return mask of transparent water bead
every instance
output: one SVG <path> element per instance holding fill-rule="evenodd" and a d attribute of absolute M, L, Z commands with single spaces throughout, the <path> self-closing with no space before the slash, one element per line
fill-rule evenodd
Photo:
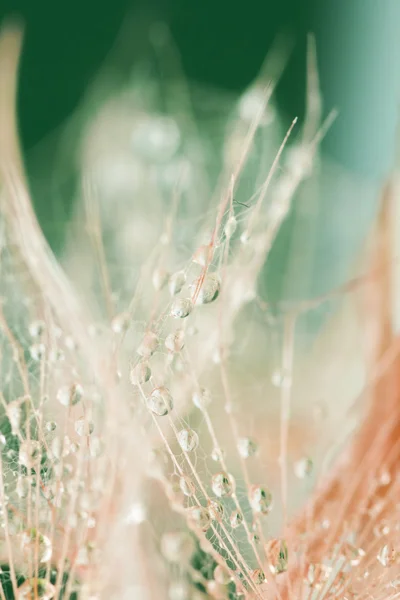
<path fill-rule="evenodd" d="M 179 319 L 185 318 L 192 312 L 193 306 L 191 299 L 187 298 L 178 298 L 173 301 L 170 312 L 170 315 L 176 319 L 181 318 Z"/>
<path fill-rule="evenodd" d="M 233 493 L 234 489 L 234 481 L 231 475 L 221 472 L 212 476 L 211 482 L 211 486 L 214 493 L 217 497 L 229 496 Z"/>
<path fill-rule="evenodd" d="M 213 273 L 206 275 L 204 279 L 198 278 L 194 280 L 190 287 L 193 294 L 197 292 L 196 304 L 206 304 L 210 303 L 214 301 L 218 298 L 220 291 L 221 283 L 219 278 L 217 274 Z"/>
<path fill-rule="evenodd" d="M 250 489 L 249 494 L 249 501 L 250 505 L 254 512 L 259 513 L 266 515 L 270 512 L 272 508 L 273 500 L 272 495 L 268 488 L 261 486 L 257 485 L 253 485 Z"/>
<path fill-rule="evenodd" d="M 17 590 L 16 596 L 16 600 L 50 600 L 54 598 L 56 590 L 55 586 L 43 578 L 30 578 L 23 583 Z"/>
<path fill-rule="evenodd" d="M 183 451 L 187 452 L 191 452 L 197 448 L 199 443 L 199 439 L 197 433 L 193 429 L 189 428 L 184 428 L 178 432 L 177 437 L 178 442 Z"/>
<path fill-rule="evenodd" d="M 171 297 L 181 292 L 186 282 L 186 275 L 184 271 L 178 271 L 170 276 L 168 283 L 168 287 Z"/>
<path fill-rule="evenodd" d="M 124 312 L 117 315 L 112 319 L 111 323 L 111 327 L 112 331 L 116 334 L 120 334 L 125 333 L 128 329 L 131 321 L 131 317 L 128 312 Z"/>
<path fill-rule="evenodd" d="M 56 396 L 58 401 L 64 406 L 73 406 L 79 403 L 82 399 L 84 395 L 84 390 L 81 384 L 77 383 L 74 383 L 71 385 L 62 386 L 58 391 Z"/>
<path fill-rule="evenodd" d="M 201 410 L 206 409 L 210 404 L 212 400 L 211 392 L 207 388 L 201 387 L 199 389 L 195 390 L 192 396 L 192 400 L 195 406 Z"/>
<path fill-rule="evenodd" d="M 49 538 L 41 533 L 36 529 L 32 528 L 21 533 L 21 547 L 26 555 L 36 556 L 36 551 L 39 563 L 45 563 L 49 562 L 52 556 L 52 546 Z"/>
<path fill-rule="evenodd" d="M 168 414 L 173 408 L 173 399 L 167 387 L 161 386 L 162 387 L 155 388 L 150 395 L 147 400 L 147 406 L 155 415 L 160 416 L 164 416 Z"/>
<path fill-rule="evenodd" d="M 139 119 L 132 133 L 132 147 L 137 154 L 146 160 L 153 162 L 165 162 L 171 159 L 177 153 L 180 143 L 181 137 L 179 128 L 175 120 L 169 117 L 161 115 L 157 115 Z"/>
<path fill-rule="evenodd" d="M 45 323 L 41 320 L 36 320 L 32 322 L 31 322 L 28 327 L 29 333 L 32 338 L 37 338 L 41 337 L 45 330 Z"/>
<path fill-rule="evenodd" d="M 240 526 L 243 522 L 243 516 L 241 512 L 236 510 L 234 510 L 230 515 L 230 524 L 233 529 L 235 529 Z"/>
<path fill-rule="evenodd" d="M 209 265 L 212 259 L 212 247 L 209 245 L 203 245 L 198 248 L 193 255 L 192 261 L 202 267 Z"/>
<path fill-rule="evenodd" d="M 224 514 L 224 508 L 221 502 L 220 502 L 216 500 L 210 500 L 208 503 L 208 509 L 211 519 L 218 522 L 222 521 Z"/>
<path fill-rule="evenodd" d="M 30 469 L 39 463 L 41 456 L 41 446 L 39 442 L 35 440 L 25 440 L 21 442 L 19 450 L 19 464 L 20 464 L 28 469 Z"/>
<path fill-rule="evenodd" d="M 56 430 L 57 427 L 57 423 L 54 421 L 47 421 L 45 425 L 45 427 L 46 431 L 50 433 Z"/>
<path fill-rule="evenodd" d="M 246 459 L 252 457 L 256 455 L 258 451 L 258 444 L 250 438 L 246 437 L 238 439 L 237 445 L 238 451 L 241 457 Z"/>
<path fill-rule="evenodd" d="M 379 551 L 377 557 L 378 560 L 383 567 L 389 567 L 395 564 L 396 560 L 399 555 L 395 550 L 390 544 L 385 544 Z"/>
<path fill-rule="evenodd" d="M 160 291 L 166 284 L 168 280 L 169 276 L 169 273 L 165 270 L 161 268 L 157 268 L 153 273 L 152 278 L 152 284 L 156 291 Z"/>
<path fill-rule="evenodd" d="M 290 388 L 292 384 L 292 380 L 291 373 L 283 369 L 280 368 L 275 370 L 272 376 L 272 382 L 275 387 L 282 388 Z"/>
<path fill-rule="evenodd" d="M 264 572 L 260 569 L 254 569 L 251 573 L 251 578 L 253 582 L 257 585 L 261 585 L 266 582 L 266 578 Z"/>
<path fill-rule="evenodd" d="M 311 476 L 313 472 L 313 460 L 307 457 L 305 457 L 295 462 L 294 467 L 294 472 L 297 478 L 302 479 L 306 478 Z"/>
<path fill-rule="evenodd" d="M 42 343 L 36 343 L 31 346 L 29 350 L 31 358 L 35 361 L 37 362 L 41 360 L 45 355 L 46 351 L 46 346 Z"/>
<path fill-rule="evenodd" d="M 220 448 L 213 448 L 212 452 L 211 453 L 211 457 L 214 462 L 221 462 L 225 457 L 225 451 Z"/>
<path fill-rule="evenodd" d="M 181 531 L 177 532 L 172 532 L 164 533 L 161 539 L 161 551 L 166 560 L 172 563 L 181 563 L 186 564 L 190 562 L 191 558 L 195 551 L 196 547 L 195 543 L 191 535 L 186 532 Z"/>
<path fill-rule="evenodd" d="M 165 346 L 168 351 L 174 353 L 180 352 L 183 348 L 185 343 L 185 335 L 183 330 L 180 329 L 172 333 L 168 334 L 165 340 Z"/>
<path fill-rule="evenodd" d="M 149 364 L 146 362 L 141 362 L 136 365 L 131 367 L 129 375 L 130 380 L 131 384 L 135 386 L 142 385 L 147 382 L 148 382 L 151 376 L 151 370 Z"/>
<path fill-rule="evenodd" d="M 137 349 L 137 353 L 141 356 L 148 358 L 153 355 L 157 348 L 158 348 L 159 342 L 157 335 L 153 332 L 149 331 L 144 336 L 141 343 Z"/>
<path fill-rule="evenodd" d="M 272 539 L 267 542 L 265 549 L 266 555 L 269 563 L 269 567 L 272 573 L 278 574 L 286 571 L 288 567 L 288 550 L 287 545 L 285 540 L 281 539 Z"/>
<path fill-rule="evenodd" d="M 179 485 L 180 489 L 184 495 L 188 497 L 192 497 L 196 491 L 195 486 L 193 482 L 188 476 L 184 475 L 179 478 Z"/>
<path fill-rule="evenodd" d="M 208 530 L 210 526 L 211 522 L 211 518 L 208 510 L 203 507 L 198 506 L 194 506 L 187 509 L 187 514 L 188 520 L 194 528 L 199 529 L 204 532 Z"/>
<path fill-rule="evenodd" d="M 85 417 L 81 417 L 75 421 L 74 427 L 77 434 L 82 437 L 86 436 L 90 436 L 93 432 L 94 430 L 94 426 L 93 422 L 89 420 Z"/>
<path fill-rule="evenodd" d="M 227 239 L 230 239 L 235 232 L 237 228 L 237 222 L 236 218 L 232 215 L 227 220 L 224 227 L 224 232 Z"/>

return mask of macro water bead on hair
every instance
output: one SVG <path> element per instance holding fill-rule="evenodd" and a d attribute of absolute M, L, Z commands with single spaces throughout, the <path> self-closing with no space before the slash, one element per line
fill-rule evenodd
<path fill-rule="evenodd" d="M 185 335 L 183 330 L 179 329 L 172 333 L 168 334 L 165 340 L 164 345 L 168 351 L 174 353 L 179 352 L 183 349 L 185 341 Z"/>
<path fill-rule="evenodd" d="M 137 353 L 144 358 L 148 358 L 153 355 L 157 348 L 158 348 L 159 342 L 157 335 L 153 332 L 149 331 L 145 333 L 145 334 L 140 344 L 137 349 Z"/>
<path fill-rule="evenodd" d="M 186 513 L 189 521 L 195 529 L 197 528 L 204 532 L 208 530 L 210 526 L 211 522 L 211 518 L 208 510 L 201 506 L 194 506 L 186 509 Z"/>
<path fill-rule="evenodd" d="M 184 271 L 178 271 L 171 275 L 168 282 L 168 287 L 171 297 L 179 293 L 180 293 L 186 282 L 186 275 Z"/>
<path fill-rule="evenodd" d="M 179 485 L 180 489 L 185 496 L 189 497 L 193 496 L 196 490 L 195 491 L 195 486 L 193 482 L 188 476 L 184 475 L 182 475 L 179 479 Z"/>
<path fill-rule="evenodd" d="M 129 375 L 131 384 L 137 386 L 141 385 L 149 381 L 151 374 L 151 370 L 149 364 L 146 362 L 141 362 L 136 365 L 131 367 Z"/>
<path fill-rule="evenodd" d="M 193 308 L 192 301 L 188 298 L 178 298 L 173 301 L 170 312 L 170 315 L 175 318 L 186 318 L 191 312 Z"/>
<path fill-rule="evenodd" d="M 199 286 L 198 296 L 197 294 L 196 304 L 206 304 L 210 303 L 214 301 L 218 298 L 220 291 L 220 286 L 221 286 L 219 278 L 216 274 L 209 274 L 204 278 L 204 282 L 198 279 L 194 281 L 191 287 L 195 292 Z"/>
<path fill-rule="evenodd" d="M 221 472 L 212 476 L 211 485 L 213 491 L 215 495 L 219 497 L 228 496 L 232 494 L 234 490 L 234 481 L 231 475 Z"/>
<path fill-rule="evenodd" d="M 62 405 L 67 407 L 76 405 L 82 400 L 84 393 L 83 387 L 78 383 L 73 384 L 64 386 L 59 389 L 57 393 L 57 399 Z"/>
<path fill-rule="evenodd" d="M 81 417 L 75 421 L 74 427 L 77 434 L 82 437 L 84 436 L 88 436 L 92 434 L 94 430 L 94 426 L 93 422 L 84 417 Z"/>
<path fill-rule="evenodd" d="M 147 400 L 147 405 L 151 412 L 157 416 L 164 416 L 168 414 L 173 408 L 173 399 L 167 387 L 161 386 L 162 387 L 155 388 L 150 395 Z"/>
<path fill-rule="evenodd" d="M 259 513 L 266 515 L 271 511 L 273 502 L 272 495 L 268 488 L 261 486 L 257 485 L 253 485 L 250 489 L 249 494 L 249 499 L 250 505 L 254 512 Z"/>
<path fill-rule="evenodd" d="M 256 455 L 258 451 L 258 444 L 253 440 L 247 437 L 245 438 L 240 438 L 237 443 L 238 452 L 242 458 L 249 458 Z"/>
<path fill-rule="evenodd" d="M 211 392 L 205 387 L 201 387 L 194 391 L 192 396 L 192 400 L 195 406 L 201 410 L 205 410 L 210 404 L 212 400 Z"/>
<path fill-rule="evenodd" d="M 178 432 L 177 436 L 178 442 L 183 451 L 188 452 L 195 450 L 198 446 L 199 441 L 198 434 L 192 429 L 188 428 L 184 428 Z"/>

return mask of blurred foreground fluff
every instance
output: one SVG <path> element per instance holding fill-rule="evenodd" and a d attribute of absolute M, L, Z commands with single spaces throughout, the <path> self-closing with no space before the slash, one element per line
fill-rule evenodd
<path fill-rule="evenodd" d="M 202 152 L 194 125 L 155 115 L 128 96 L 108 103 L 91 122 L 82 156 L 82 200 L 78 200 L 61 267 L 52 254 L 35 219 L 19 156 L 14 105 L 20 31 L 10 27 L 1 37 L 0 146 L 1 190 L 1 300 L 0 461 L 1 545 L 0 598 L 154 599 L 195 600 L 371 598 L 381 600 L 400 597 L 399 480 L 400 449 L 399 342 L 392 335 L 389 225 L 394 186 L 385 189 L 380 219 L 358 262 L 346 267 L 365 273 L 340 288 L 310 300 L 303 263 L 315 256 L 312 226 L 321 171 L 317 146 L 334 120 L 333 113 L 321 124 L 316 75 L 310 51 L 308 118 L 301 127 L 293 121 L 288 134 L 281 131 L 268 104 L 281 64 L 275 55 L 267 64 L 273 84 L 261 78 L 241 100 L 227 136 L 222 160 Z M 268 273 L 269 259 L 286 224 L 291 222 L 291 252 L 273 260 L 275 272 Z M 209 160 L 221 172 L 211 194 L 203 167 Z M 284 148 L 292 129 L 297 144 Z M 186 125 L 190 142 L 185 146 Z"/>

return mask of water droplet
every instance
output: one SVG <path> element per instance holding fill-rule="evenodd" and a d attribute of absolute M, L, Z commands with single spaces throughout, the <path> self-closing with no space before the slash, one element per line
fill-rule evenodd
<path fill-rule="evenodd" d="M 149 365 L 145 362 L 141 362 L 136 365 L 131 367 L 129 377 L 130 375 L 130 380 L 131 384 L 136 386 L 138 385 L 142 385 L 150 380 L 151 374 L 151 370 Z"/>
<path fill-rule="evenodd" d="M 195 543 L 192 537 L 187 532 L 168 532 L 163 535 L 161 539 L 161 551 L 166 560 L 172 563 L 179 563 L 188 564 L 195 550 Z"/>
<path fill-rule="evenodd" d="M 130 324 L 131 318 L 129 312 L 124 312 L 117 315 L 112 319 L 111 326 L 112 331 L 117 334 L 125 333 L 128 329 Z"/>
<path fill-rule="evenodd" d="M 247 437 L 245 438 L 240 438 L 237 443 L 238 450 L 241 457 L 245 459 L 256 455 L 258 451 L 258 444 L 253 440 Z"/>
<path fill-rule="evenodd" d="M 194 392 L 192 396 L 192 400 L 195 406 L 201 410 L 206 409 L 210 404 L 212 400 L 212 397 L 210 392 L 207 388 L 201 387 Z"/>
<path fill-rule="evenodd" d="M 234 529 L 238 527 L 243 523 L 243 517 L 242 513 L 236 510 L 235 510 L 231 513 L 230 518 L 230 524 L 233 529 Z"/>
<path fill-rule="evenodd" d="M 251 572 L 251 578 L 253 582 L 257 585 L 261 585 L 266 582 L 266 580 L 264 572 L 260 569 L 256 569 Z"/>
<path fill-rule="evenodd" d="M 170 313 L 172 317 L 177 318 L 186 318 L 191 312 L 193 307 L 192 302 L 189 298 L 178 298 L 173 301 Z"/>
<path fill-rule="evenodd" d="M 168 288 L 171 295 L 172 296 L 176 295 L 176 294 L 180 293 L 186 282 L 186 275 L 184 271 L 179 271 L 173 274 L 172 274 L 169 280 L 168 284 Z"/>
<path fill-rule="evenodd" d="M 41 447 L 39 442 L 35 440 L 25 440 L 21 442 L 19 450 L 19 463 L 28 469 L 30 469 L 39 463 L 41 458 Z"/>
<path fill-rule="evenodd" d="M 180 329 L 172 333 L 168 334 L 165 340 L 165 346 L 169 352 L 179 352 L 183 349 L 185 341 L 185 336 L 183 330 Z"/>
<path fill-rule="evenodd" d="M 155 415 L 160 416 L 164 416 L 168 414 L 173 408 L 173 399 L 167 387 L 158 387 L 153 390 L 151 394 L 147 400 L 147 406 Z"/>
<path fill-rule="evenodd" d="M 198 248 L 195 252 L 192 258 L 193 262 L 203 267 L 209 265 L 212 259 L 212 247 L 209 245 L 203 245 Z"/>
<path fill-rule="evenodd" d="M 220 462 L 224 459 L 225 455 L 225 452 L 220 448 L 213 448 L 211 455 L 212 460 L 216 462 Z"/>
<path fill-rule="evenodd" d="M 142 341 L 137 350 L 138 354 L 146 358 L 151 357 L 158 347 L 159 343 L 158 338 L 154 332 L 148 331 L 144 336 Z"/>
<path fill-rule="evenodd" d="M 43 578 L 30 578 L 23 583 L 20 587 L 18 587 L 16 596 L 17 600 L 50 600 L 54 597 L 56 590 L 55 586 Z"/>
<path fill-rule="evenodd" d="M 161 290 L 166 284 L 168 280 L 169 275 L 167 271 L 163 269 L 159 268 L 153 272 L 152 278 L 152 282 L 153 286 L 157 292 L 158 291 Z"/>
<path fill-rule="evenodd" d="M 194 495 L 195 491 L 195 486 L 193 482 L 188 476 L 184 475 L 180 477 L 179 481 L 179 485 L 180 489 L 185 496 L 190 497 Z"/>
<path fill-rule="evenodd" d="M 340 552 L 343 557 L 349 562 L 351 566 L 358 566 L 365 555 L 365 551 L 361 548 L 357 547 L 349 541 L 347 541 L 342 544 Z"/>
<path fill-rule="evenodd" d="M 177 436 L 178 442 L 183 451 L 188 452 L 195 450 L 198 446 L 199 440 L 197 433 L 193 430 L 189 428 L 184 428 L 178 432 Z"/>
<path fill-rule="evenodd" d="M 94 426 L 93 422 L 89 420 L 85 417 L 82 417 L 76 420 L 74 425 L 76 433 L 80 436 L 88 436 L 92 434 L 94 430 Z"/>
<path fill-rule="evenodd" d="M 67 385 L 60 388 L 57 393 L 57 399 L 64 407 L 73 406 L 79 403 L 82 399 L 84 395 L 84 391 L 82 386 L 78 382 L 68 386 Z"/>
<path fill-rule="evenodd" d="M 33 557 L 37 554 L 38 560 L 41 563 L 49 562 L 52 556 L 52 546 L 49 538 L 39 532 L 34 528 L 21 532 L 21 546 L 24 553 L 29 554 Z"/>
<path fill-rule="evenodd" d="M 253 485 L 250 489 L 249 494 L 249 501 L 252 508 L 254 512 L 259 513 L 266 515 L 271 511 L 273 502 L 272 495 L 268 488 L 257 485 Z"/>
<path fill-rule="evenodd" d="M 313 471 L 313 462 L 309 457 L 305 457 L 294 463 L 294 472 L 297 478 L 302 479 L 306 478 L 311 476 Z"/>
<path fill-rule="evenodd" d="M 218 522 L 222 521 L 222 520 L 224 513 L 224 508 L 221 502 L 214 500 L 210 500 L 208 504 L 208 509 L 211 519 L 214 520 Z"/>
<path fill-rule="evenodd" d="M 217 497 L 229 496 L 233 493 L 234 489 L 234 481 L 231 475 L 221 472 L 212 476 L 211 482 L 211 486 L 214 493 Z"/>
<path fill-rule="evenodd" d="M 292 384 L 292 381 L 291 374 L 283 369 L 276 369 L 273 374 L 272 377 L 272 382 L 275 387 L 282 388 L 290 388 Z"/>
<path fill-rule="evenodd" d="M 233 216 L 230 216 L 226 222 L 224 229 L 224 232 L 227 239 L 230 239 L 235 232 L 237 227 L 237 222 L 236 218 L 232 215 Z"/>
<path fill-rule="evenodd" d="M 174 156 L 178 149 L 180 144 L 180 133 L 178 125 L 172 118 L 161 115 L 152 115 L 138 121 L 132 133 L 132 146 L 135 152 L 146 160 L 153 162 L 165 162 L 169 160 Z"/>
<path fill-rule="evenodd" d="M 213 274 L 207 274 L 203 280 L 200 278 L 196 279 L 190 286 L 193 293 L 198 291 L 197 295 L 196 304 L 206 304 L 210 303 L 214 301 L 218 298 L 220 291 L 220 286 L 221 286 L 219 278 L 217 275 L 212 273 Z"/>
<path fill-rule="evenodd" d="M 281 539 L 272 539 L 267 542 L 265 549 L 266 554 L 271 572 L 276 574 L 281 573 L 287 570 L 288 566 L 288 549 L 285 540 Z"/>
<path fill-rule="evenodd" d="M 56 422 L 52 421 L 47 421 L 45 425 L 45 427 L 48 432 L 52 432 L 56 430 L 57 426 Z"/>
<path fill-rule="evenodd" d="M 39 362 L 45 355 L 46 349 L 45 345 L 42 343 L 36 343 L 31 346 L 29 350 L 32 360 Z"/>
<path fill-rule="evenodd" d="M 29 324 L 28 330 L 31 337 L 36 338 L 40 337 L 44 332 L 45 328 L 45 326 L 44 322 L 40 320 L 36 320 Z"/>
<path fill-rule="evenodd" d="M 393 547 L 389 544 L 385 544 L 378 552 L 377 558 L 381 565 L 385 567 L 389 567 L 395 564 L 398 554 Z"/>
<path fill-rule="evenodd" d="M 187 509 L 187 514 L 189 522 L 191 523 L 193 527 L 200 529 L 205 532 L 209 529 L 211 522 L 211 518 L 208 510 L 203 507 L 195 506 L 196 507 L 191 507 Z"/>

